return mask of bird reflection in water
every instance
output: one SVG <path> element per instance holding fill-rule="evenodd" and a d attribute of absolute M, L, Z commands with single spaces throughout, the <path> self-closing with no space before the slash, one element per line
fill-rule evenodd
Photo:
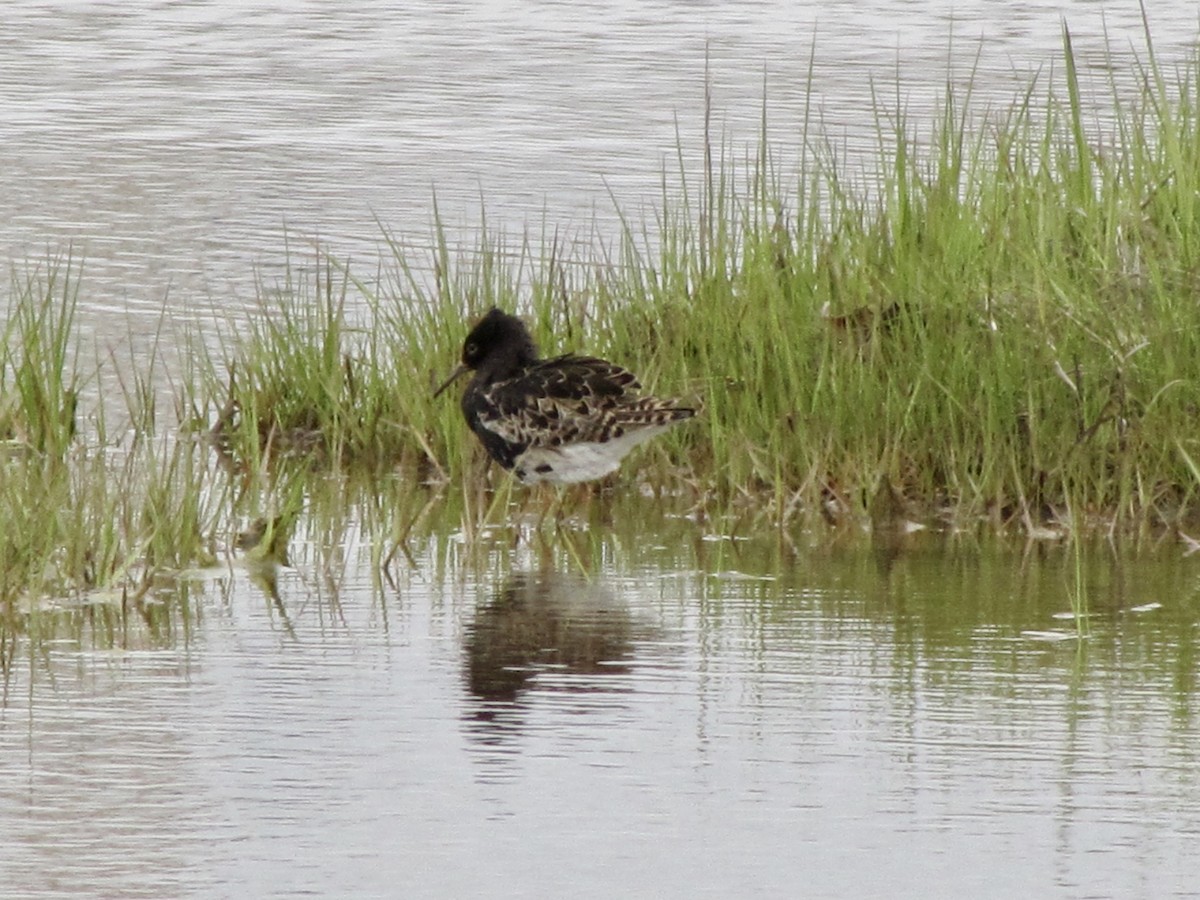
<path fill-rule="evenodd" d="M 473 700 L 468 716 L 472 735 L 485 745 L 496 745 L 522 730 L 528 693 L 572 693 L 621 692 L 628 689 L 628 682 L 614 677 L 629 674 L 636 628 L 628 609 L 617 601 L 612 592 L 595 583 L 555 573 L 525 573 L 509 579 L 491 601 L 480 607 L 466 631 L 466 687 Z"/>

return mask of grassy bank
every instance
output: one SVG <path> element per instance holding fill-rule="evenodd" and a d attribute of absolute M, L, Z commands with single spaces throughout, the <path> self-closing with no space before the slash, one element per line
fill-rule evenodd
<path fill-rule="evenodd" d="M 838 520 L 865 519 L 881 484 L 890 484 L 913 515 L 966 525 L 981 520 L 1033 530 L 1050 521 L 1132 527 L 1189 520 L 1200 481 L 1195 423 L 1200 394 L 1200 146 L 1195 67 L 1169 77 L 1147 56 L 1138 92 L 1112 88 L 1111 117 L 1100 124 L 1085 117 L 1068 38 L 1058 88 L 1033 84 L 1007 108 L 977 115 L 968 93 L 950 91 L 932 121 L 914 122 L 880 103 L 876 167 L 852 179 L 827 136 L 816 132 L 765 138 L 748 162 L 723 145 L 706 146 L 702 178 L 670 185 L 656 222 L 631 223 L 616 246 L 595 248 L 591 259 L 566 261 L 553 240 L 511 246 L 487 236 L 462 260 L 441 244 L 433 260 L 409 260 L 397 249 L 389 284 L 369 289 L 329 260 L 319 283 L 271 298 L 248 339 L 232 350 L 233 394 L 243 415 L 227 436 L 243 458 L 298 446 L 332 462 L 413 465 L 421 477 L 457 483 L 478 470 L 475 451 L 452 402 L 430 403 L 430 384 L 453 365 L 468 320 L 495 304 L 525 313 L 547 353 L 581 348 L 633 366 L 657 392 L 703 399 L 705 416 L 641 454 L 628 475 L 660 487 L 690 489 L 714 510 L 745 502 L 776 522 L 819 512 Z M 357 333 L 346 325 L 345 305 L 368 310 L 368 325 Z M 780 145 L 802 148 L 796 168 L 784 168 Z M 411 276 L 414 267 L 438 272 L 432 285 Z M 220 396 L 193 399 L 200 410 L 221 407 Z"/>
<path fill-rule="evenodd" d="M 854 169 L 815 125 L 793 135 L 765 132 L 747 157 L 715 140 L 703 148 L 703 171 L 666 180 L 659 213 L 581 259 L 550 236 L 511 242 L 486 232 L 469 252 L 456 252 L 436 233 L 432 258 L 414 258 L 400 248 L 370 282 L 332 258 L 263 293 L 249 323 L 214 323 L 227 337 L 218 345 L 195 338 L 176 391 L 179 427 L 153 434 L 153 373 L 134 381 L 126 396 L 131 429 L 119 437 L 78 427 L 80 386 L 92 377 L 70 349 L 79 273 L 66 262 L 11 281 L 0 380 L 0 433 L 5 449 L 0 515 L 20 528 L 5 528 L 2 602 L 10 609 L 30 586 L 53 595 L 118 587 L 136 595 L 159 574 L 207 561 L 250 523 L 285 531 L 302 509 L 323 509 L 304 487 L 304 473 L 394 473 L 415 492 L 452 491 L 468 528 L 528 496 L 483 460 L 452 399 L 432 400 L 432 387 L 455 363 L 468 322 L 494 304 L 523 313 L 547 353 L 577 350 L 611 357 L 635 370 L 653 391 L 702 401 L 703 416 L 639 451 L 618 477 L 618 490 L 647 485 L 735 528 L 868 523 L 906 516 L 933 524 L 1018 531 L 1194 527 L 1200 483 L 1200 302 L 1200 120 L 1197 116 L 1198 65 L 1168 75 L 1146 53 L 1138 91 L 1116 88 L 1103 123 L 1085 117 L 1068 38 L 1057 82 L 1031 85 L 1006 108 L 975 111 L 968 92 L 951 90 L 932 118 L 916 122 L 880 101 L 874 168 Z M 400 542 L 408 525 L 389 519 L 383 537 Z"/>

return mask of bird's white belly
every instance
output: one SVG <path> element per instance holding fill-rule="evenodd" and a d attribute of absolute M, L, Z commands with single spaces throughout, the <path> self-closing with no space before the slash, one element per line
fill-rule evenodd
<path fill-rule="evenodd" d="M 637 429 L 605 442 L 583 442 L 554 447 L 529 448 L 515 460 L 513 471 L 522 482 L 529 484 L 540 482 L 575 483 L 598 479 L 615 471 L 629 451 L 639 444 L 666 430 L 668 426 L 657 426 Z"/>

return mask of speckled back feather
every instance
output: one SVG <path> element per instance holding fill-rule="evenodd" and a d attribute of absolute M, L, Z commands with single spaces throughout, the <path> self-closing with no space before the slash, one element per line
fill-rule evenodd
<path fill-rule="evenodd" d="M 482 390 L 478 407 L 479 418 L 484 427 L 511 442 L 528 446 L 557 446 L 582 441 L 603 443 L 620 436 L 630 429 L 663 425 L 689 418 L 695 412 L 672 401 L 633 394 L 640 386 L 635 376 L 626 369 L 600 359 L 567 355 L 537 363 L 515 377 L 494 383 Z"/>

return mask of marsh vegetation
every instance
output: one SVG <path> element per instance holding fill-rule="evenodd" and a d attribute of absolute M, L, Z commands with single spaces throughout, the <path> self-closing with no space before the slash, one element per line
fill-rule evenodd
<path fill-rule="evenodd" d="M 711 136 L 698 178 L 681 161 L 650 221 L 628 220 L 618 240 L 581 249 L 552 232 L 512 240 L 481 227 L 478 247 L 456 252 L 438 229 L 431 258 L 415 259 L 383 234 L 392 256 L 369 277 L 330 255 L 262 290 L 248 322 L 197 327 L 172 386 L 172 416 L 157 408 L 154 366 L 121 382 L 125 413 L 119 425 L 80 404 L 96 377 L 72 338 L 87 274 L 69 259 L 14 273 L 8 287 L 0 374 L 0 611 L 7 631 L 35 628 L 46 598 L 102 598 L 107 608 L 187 616 L 186 605 L 148 612 L 158 586 L 234 552 L 279 555 L 298 522 L 323 533 L 361 507 L 381 564 L 397 559 L 433 504 L 446 504 L 467 536 L 542 501 L 486 466 L 453 401 L 431 399 L 432 386 L 454 366 L 468 321 L 494 305 L 523 314 L 545 352 L 586 351 L 627 364 L 653 390 L 703 403 L 702 416 L 639 452 L 616 478 L 619 490 L 641 491 L 727 530 L 880 527 L 907 520 L 958 532 L 1081 535 L 1088 532 L 1187 534 L 1196 521 L 1200 452 L 1195 423 L 1200 403 L 1200 124 L 1197 111 L 1199 65 L 1163 72 L 1147 47 L 1135 91 L 1112 81 L 1108 116 L 1086 117 L 1068 35 L 1059 74 L 1031 84 L 1004 109 L 975 110 L 969 90 L 949 88 L 931 121 L 910 121 L 900 101 L 877 100 L 878 147 L 871 166 L 854 166 L 812 115 L 801 134 L 772 135 L 765 102 L 761 140 L 746 152 Z M 582 493 L 566 501 L 567 515 L 592 516 Z M 388 496 L 404 499 L 391 512 L 379 510 Z"/>

